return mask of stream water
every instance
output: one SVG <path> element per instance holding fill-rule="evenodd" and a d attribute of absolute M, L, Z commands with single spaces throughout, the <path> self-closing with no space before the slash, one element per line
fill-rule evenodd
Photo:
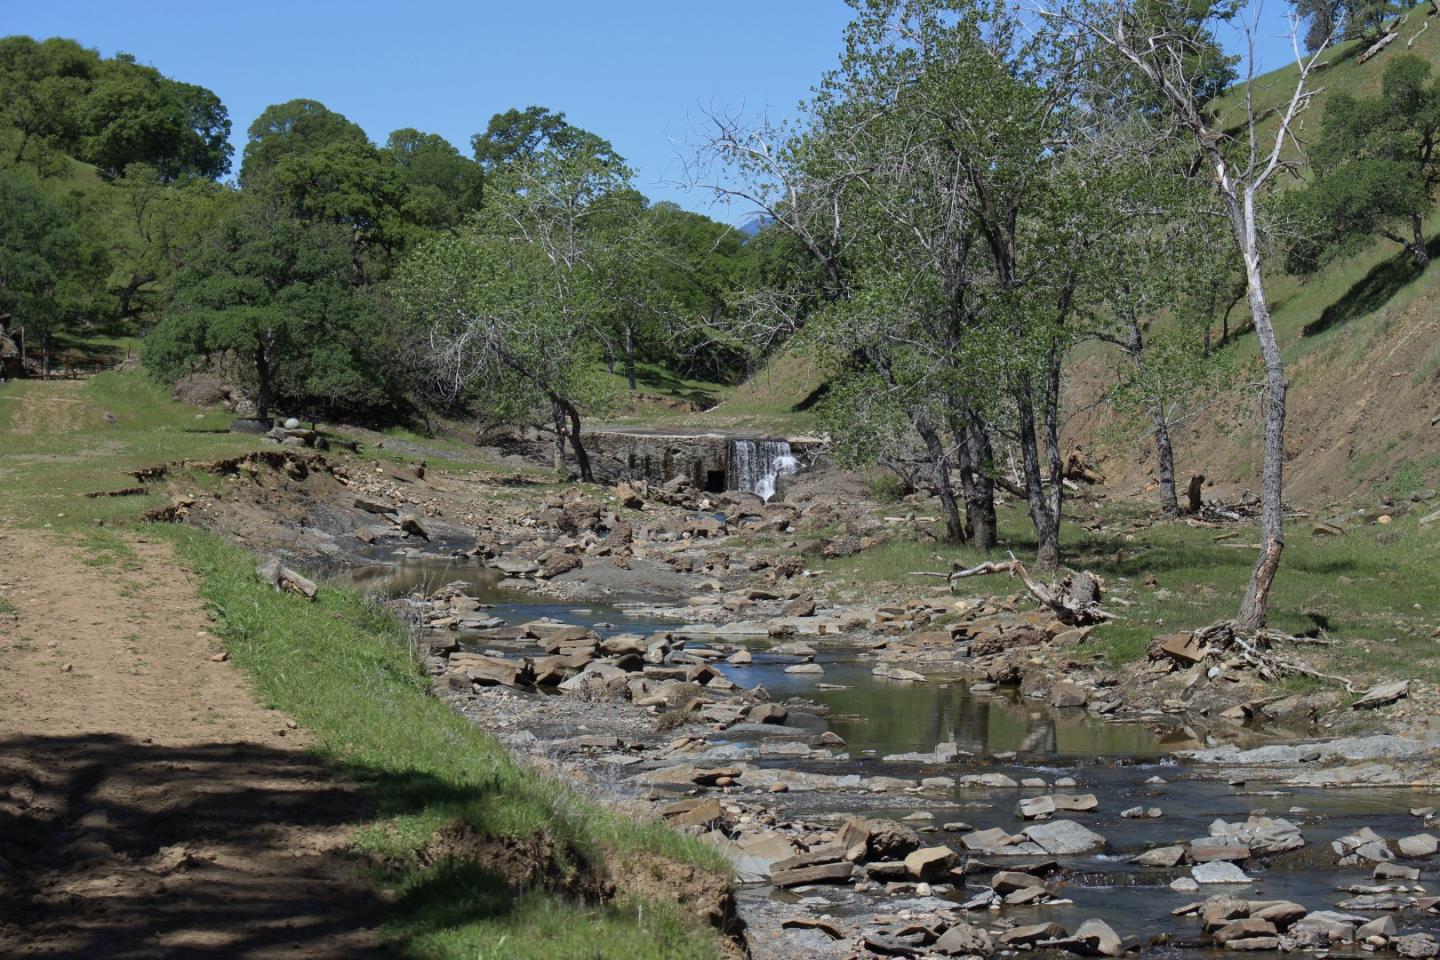
<path fill-rule="evenodd" d="M 758 642 L 750 665 L 716 664 L 738 684 L 764 686 L 776 700 L 803 696 L 829 709 L 829 727 L 846 740 L 850 761 L 782 761 L 785 767 L 830 773 L 955 778 L 969 772 L 1004 772 L 1014 777 L 1075 778 L 1074 792 L 1095 794 L 1101 803 L 1094 813 L 1064 814 L 1107 838 L 1105 853 L 1057 858 L 1066 869 L 1058 894 L 1074 902 L 1006 908 L 1003 915 L 1023 924 L 1054 920 L 1071 929 L 1090 916 L 1104 919 L 1123 935 L 1173 934 L 1176 944 L 1204 944 L 1195 918 L 1170 916 L 1175 907 L 1219 892 L 1253 899 L 1291 899 L 1313 910 L 1331 909 L 1348 896 L 1336 887 L 1371 883 L 1371 865 L 1339 867 L 1329 841 L 1368 826 L 1392 841 L 1424 830 L 1409 809 L 1437 805 L 1440 795 L 1428 789 L 1373 789 L 1327 790 L 1271 787 L 1260 781 L 1237 785 L 1202 778 L 1167 752 L 1200 745 L 1184 727 L 1102 721 L 1079 711 L 1056 711 L 1005 692 L 979 693 L 958 680 L 908 684 L 878 678 L 853 653 L 819 645 L 823 675 L 789 674 L 783 669 L 797 660 L 764 652 L 769 644 Z M 494 615 L 515 623 L 545 617 L 592 626 L 602 633 L 648 633 L 678 626 L 641 616 L 627 608 L 552 602 L 503 586 L 496 571 L 464 563 L 416 561 L 353 571 L 340 578 L 351 586 L 395 596 L 463 580 Z M 1199 894 L 1173 892 L 1168 883 L 1188 870 L 1143 868 L 1126 861 L 1148 847 L 1208 836 L 1213 820 L 1241 821 L 1261 810 L 1293 821 L 1304 831 L 1305 847 L 1247 867 L 1252 883 L 1202 886 Z M 953 787 L 941 794 L 868 796 L 817 792 L 785 795 L 787 814 L 804 817 L 851 811 L 900 820 L 921 810 L 933 815 L 925 840 L 959 847 L 960 831 L 941 827 L 959 821 L 981 828 L 1002 827 L 1015 834 L 1028 825 L 1015 813 L 1016 798 L 1037 793 Z M 822 903 L 806 900 L 807 909 L 841 915 L 874 909 L 874 902 L 846 888 L 825 888 Z M 884 760 L 887 754 L 928 751 L 949 740 L 975 757 L 944 765 Z M 1440 917 L 1409 911 L 1395 915 L 1402 932 L 1440 929 Z M 1162 808 L 1158 819 L 1125 819 L 1119 813 L 1134 806 Z M 759 888 L 741 895 L 797 900 L 796 894 Z M 1405 861 L 1422 869 L 1422 883 L 1435 864 Z M 956 890 L 951 898 L 963 901 L 972 891 Z"/>

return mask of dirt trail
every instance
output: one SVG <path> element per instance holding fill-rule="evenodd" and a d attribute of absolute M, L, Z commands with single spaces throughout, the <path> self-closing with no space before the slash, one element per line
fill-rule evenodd
<path fill-rule="evenodd" d="M 0 953 L 7 956 L 88 957 L 356 957 L 376 954 L 379 939 L 367 928 L 378 914 L 377 895 L 340 851 L 363 809 L 360 793 L 306 753 L 304 738 L 283 716 L 259 705 L 236 669 L 220 660 L 193 583 L 164 544 L 131 539 L 135 557 L 100 560 L 84 549 L 38 531 L 0 530 L 0 596 L 19 613 L 0 612 Z"/>

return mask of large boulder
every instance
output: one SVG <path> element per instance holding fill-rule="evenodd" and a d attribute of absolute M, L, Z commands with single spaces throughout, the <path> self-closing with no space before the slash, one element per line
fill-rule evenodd
<path fill-rule="evenodd" d="M 175 401 L 203 406 L 223 404 L 231 400 L 233 388 L 225 383 L 216 375 L 200 372 L 184 376 L 177 382 L 171 395 Z"/>

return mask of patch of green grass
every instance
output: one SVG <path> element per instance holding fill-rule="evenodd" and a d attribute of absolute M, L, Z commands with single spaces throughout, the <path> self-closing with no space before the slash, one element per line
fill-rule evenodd
<path fill-rule="evenodd" d="M 636 390 L 632 392 L 622 364 L 617 364 L 613 370 L 602 366 L 597 373 L 608 382 L 616 396 L 634 401 L 640 395 L 667 397 L 695 404 L 703 410 L 721 402 L 734 388 L 722 383 L 686 376 L 667 369 L 659 364 L 644 361 L 636 363 Z"/>
<path fill-rule="evenodd" d="M 449 863 L 402 889 L 397 912 L 404 918 L 397 927 L 410 955 L 425 958 L 504 958 L 508 960 L 553 960 L 557 958 L 623 958 L 627 960 L 700 960 L 717 956 L 712 945 L 696 935 L 693 926 L 674 909 L 650 903 L 627 902 L 588 907 L 561 903 L 538 893 L 517 896 L 474 865 Z"/>
<path fill-rule="evenodd" d="M 643 853 L 719 870 L 723 863 L 712 849 L 659 825 L 635 823 L 575 795 L 565 786 L 514 763 L 498 742 L 426 692 L 426 680 L 410 656 L 406 637 L 394 619 L 356 593 L 323 586 L 314 604 L 266 588 L 255 579 L 253 557 L 203 531 L 179 526 L 160 528 L 175 541 L 179 558 L 202 579 L 201 593 L 216 618 L 215 630 L 236 664 L 252 678 L 262 701 L 288 714 L 315 736 L 318 751 L 345 773 L 369 788 L 378 819 L 362 833 L 358 848 L 383 866 L 382 879 L 401 894 L 391 928 L 419 957 L 564 956 L 585 929 L 586 956 L 624 958 L 713 956 L 712 933 L 655 906 L 594 908 L 555 897 L 516 894 L 479 864 L 446 862 L 428 867 L 419 855 L 440 829 L 460 822 L 482 835 L 528 838 L 543 834 L 575 858 L 570 869 L 596 869 L 607 849 L 623 851 L 628 861 Z"/>
<path fill-rule="evenodd" d="M 1407 460 L 1398 466 L 1385 487 L 1385 492 L 1395 497 L 1404 497 L 1423 488 L 1424 484 L 1424 475 L 1421 466 L 1413 461 Z"/>
<path fill-rule="evenodd" d="M 19 613 L 18 609 L 14 604 L 4 597 L 0 595 L 0 615 L 9 615 Z"/>
<path fill-rule="evenodd" d="M 1357 525 L 1342 537 L 1313 537 L 1303 519 L 1289 523 L 1286 548 L 1272 594 L 1271 625 L 1295 634 L 1321 634 L 1335 641 L 1334 647 L 1306 647 L 1300 654 L 1325 671 L 1355 676 L 1403 675 L 1440 682 L 1440 647 L 1429 635 L 1440 622 L 1440 569 L 1432 561 L 1440 547 L 1440 525 L 1420 526 L 1417 510 L 1386 525 Z M 1096 629 L 1085 643 L 1114 665 L 1140 660 L 1154 634 L 1182 631 L 1236 616 L 1255 558 L 1256 527 L 1250 523 L 1218 528 L 1154 522 L 1139 504 L 1104 507 L 1098 532 L 1071 521 L 1064 523 L 1062 541 L 1067 566 L 1099 574 L 1107 583 L 1106 608 L 1122 618 Z M 1004 559 L 1011 550 L 1023 561 L 1033 556 L 1034 542 L 1025 511 L 1014 506 L 1000 511 L 1001 546 L 987 556 L 976 549 L 898 538 L 854 556 L 812 564 L 826 571 L 825 586 L 833 595 L 857 584 L 872 589 L 890 583 L 900 595 L 919 595 L 944 581 L 911 575 L 919 571 L 944 572 L 956 561 L 968 567 L 987 559 Z M 959 596 L 1023 593 L 1021 584 L 993 574 L 963 583 Z"/>
<path fill-rule="evenodd" d="M 161 495 L 86 498 L 85 494 L 136 485 L 127 472 L 184 458 L 202 460 L 239 454 L 258 447 L 254 436 L 228 433 L 230 415 L 223 411 L 203 411 L 171 401 L 168 389 L 138 372 L 111 372 L 83 380 L 15 381 L 0 389 L 0 433 L 6 456 L 0 462 L 0 484 L 7 494 L 0 504 L 0 520 L 26 525 L 46 525 L 62 530 L 129 522 L 144 509 L 164 502 Z"/>

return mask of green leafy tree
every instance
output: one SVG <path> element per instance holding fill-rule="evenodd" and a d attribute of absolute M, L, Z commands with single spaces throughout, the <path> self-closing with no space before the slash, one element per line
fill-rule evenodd
<path fill-rule="evenodd" d="M 104 296 L 104 278 L 109 267 L 102 248 L 78 229 L 73 212 L 45 195 L 29 177 L 19 171 L 0 171 L 0 310 L 10 314 L 25 328 L 30 349 L 39 348 L 43 374 L 48 376 L 57 339 L 64 333 L 81 330 L 103 319 L 107 305 Z"/>
<path fill-rule="evenodd" d="M 479 209 L 483 186 L 483 173 L 479 163 L 461 155 L 459 150 L 439 135 L 424 133 L 413 128 L 404 128 L 391 133 L 381 153 L 383 160 L 401 171 L 406 185 L 403 207 L 404 220 L 422 229 L 430 231 L 455 228 L 468 215 Z"/>
<path fill-rule="evenodd" d="M 99 232 L 109 245 L 112 265 L 108 288 L 118 300 L 119 315 L 130 320 L 163 306 L 166 288 L 181 252 L 195 245 L 219 218 L 241 201 L 240 192 L 210 181 L 193 179 L 177 183 L 166 181 L 159 171 L 145 163 L 132 163 L 113 184 L 118 197 L 107 204 Z"/>
<path fill-rule="evenodd" d="M 296 99 L 267 107 L 248 129 L 240 173 L 240 182 L 247 187 L 255 185 L 285 156 L 309 154 L 336 143 L 358 148 L 371 146 L 364 130 L 344 116 L 331 110 L 316 100 Z"/>
<path fill-rule="evenodd" d="M 1165 107 L 1157 116 L 1156 142 L 1183 141 L 1196 155 L 1195 172 L 1203 171 L 1228 225 L 1238 259 L 1243 265 L 1252 321 L 1265 369 L 1264 428 L 1261 493 L 1261 545 L 1236 622 L 1240 629 L 1256 633 L 1267 623 L 1271 590 L 1284 548 L 1283 476 L 1287 381 L 1283 358 L 1265 292 L 1267 268 L 1260 214 L 1277 180 L 1287 167 L 1286 148 L 1295 144 L 1300 116 L 1312 101 L 1311 81 L 1320 53 L 1298 59 L 1288 97 L 1265 120 L 1256 108 L 1254 84 L 1246 81 L 1244 119 L 1238 131 L 1226 131 L 1201 96 L 1195 65 L 1185 55 L 1190 39 L 1185 26 L 1196 17 L 1191 8 L 1138 17 L 1127 0 L 1076 0 L 1042 14 L 1091 46 L 1085 57 L 1099 62 L 1111 57 L 1148 83 Z M 1218 26 L 1235 18 L 1234 3 L 1210 3 L 1202 19 Z M 1121 98 L 1141 113 L 1156 97 L 1137 94 Z"/>
<path fill-rule="evenodd" d="M 1379 95 L 1366 99 L 1339 92 L 1329 98 L 1319 136 L 1310 149 L 1315 180 L 1289 202 L 1291 209 L 1312 226 L 1310 232 L 1289 250 L 1291 268 L 1305 272 L 1319 268 L 1327 251 L 1344 250 L 1375 235 L 1402 245 L 1422 271 L 1430 262 L 1422 223 L 1433 207 L 1436 187 L 1440 184 L 1440 80 L 1431 80 L 1432 65 L 1420 57 L 1407 53 L 1386 65 Z"/>
<path fill-rule="evenodd" d="M 351 241 L 357 282 L 365 282 L 378 270 L 383 277 L 391 259 L 403 248 L 410 234 L 403 214 L 407 191 L 403 171 L 386 163 L 377 149 L 368 143 L 335 141 L 307 151 L 296 152 L 280 157 L 267 173 L 262 185 L 268 195 L 284 205 L 291 214 L 306 222 L 328 223 L 342 228 Z"/>
<path fill-rule="evenodd" d="M 573 271 L 550 258 L 539 244 L 512 242 L 501 234 L 469 227 L 430 239 L 407 257 L 396 277 L 396 296 L 406 313 L 417 349 L 424 356 L 432 399 L 448 407 L 478 407 L 491 416 L 512 419 L 526 416 L 537 407 L 547 408 L 555 434 L 557 467 L 563 467 L 565 444 L 570 444 L 581 479 L 593 479 L 581 432 L 581 409 L 604 400 L 604 387 L 594 373 L 599 352 L 590 318 L 597 307 L 586 273 Z"/>
<path fill-rule="evenodd" d="M 228 142 L 231 126 L 227 110 L 214 93 L 202 87 L 168 79 L 153 68 L 142 66 L 126 53 L 100 63 L 82 107 L 83 138 L 79 155 L 112 176 L 122 176 L 130 163 L 147 163 L 168 181 L 188 176 L 214 179 L 230 171 L 231 148 Z"/>
<path fill-rule="evenodd" d="M 631 303 L 615 296 L 625 257 L 627 230 L 635 204 L 629 171 L 608 141 L 543 112 L 530 116 L 545 133 L 513 136 L 502 165 L 490 166 L 485 205 L 480 214 L 454 235 L 441 235 L 421 245 L 402 265 L 395 287 L 428 366 L 435 396 L 442 402 L 508 410 L 546 408 L 555 437 L 557 467 L 563 466 L 568 444 L 582 480 L 592 480 L 592 468 L 582 439 L 581 410 L 604 399 L 595 372 L 605 334 Z"/>
<path fill-rule="evenodd" d="M 228 141 L 231 127 L 227 110 L 216 95 L 203 87 L 176 81 L 122 53 L 108 60 L 68 39 L 52 38 L 39 43 L 26 36 L 0 38 L 0 116 L 18 131 L 13 160 L 34 159 L 43 169 L 53 153 L 67 153 L 94 165 L 111 178 L 122 176 L 130 163 L 145 163 L 167 181 L 190 177 L 213 179 L 229 172 L 231 151 Z"/>
<path fill-rule="evenodd" d="M 146 339 L 146 366 L 158 376 L 171 379 L 211 362 L 230 362 L 255 393 L 258 417 L 267 418 L 276 404 L 305 411 L 354 413 L 384 406 L 391 400 L 385 354 L 391 349 L 384 315 L 377 303 L 352 285 L 351 247 L 342 229 L 331 224 L 302 222 L 263 195 L 249 197 L 194 248 L 185 252 L 182 269 L 173 278 L 167 315 Z"/>
<path fill-rule="evenodd" d="M 747 283 L 761 253 L 772 247 L 764 242 L 749 241 L 742 231 L 700 214 L 686 211 L 669 202 L 652 204 L 646 212 L 650 236 L 657 247 L 651 274 L 659 296 L 669 302 L 671 315 L 659 318 L 663 330 L 651 340 L 657 351 L 654 359 L 663 360 L 669 367 L 712 378 L 727 379 L 744 370 L 747 352 L 743 345 L 725 333 L 733 308 L 733 294 Z"/>
<path fill-rule="evenodd" d="M 89 89 L 99 62 L 98 55 L 69 40 L 57 38 L 39 42 L 25 36 L 11 36 L 0 39 L 0 117 L 18 131 L 13 157 L 13 162 L 20 163 L 33 142 L 67 151 L 76 147 L 81 129 L 78 108 Z"/>

